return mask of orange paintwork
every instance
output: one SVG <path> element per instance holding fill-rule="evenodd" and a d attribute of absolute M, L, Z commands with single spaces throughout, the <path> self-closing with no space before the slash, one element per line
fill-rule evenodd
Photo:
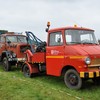
<path fill-rule="evenodd" d="M 43 52 L 38 52 L 37 54 L 37 52 L 33 54 L 32 53 L 30 50 L 28 50 L 24 53 L 27 55 L 26 60 L 27 62 L 34 63 L 45 63 L 45 55 L 47 55 Z"/>

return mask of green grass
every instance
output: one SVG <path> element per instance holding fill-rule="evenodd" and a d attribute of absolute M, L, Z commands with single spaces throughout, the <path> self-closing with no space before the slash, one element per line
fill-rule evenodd
<path fill-rule="evenodd" d="M 100 96 L 100 85 L 97 86 L 95 85 L 90 81 L 89 81 L 86 83 L 84 88 L 80 90 L 74 90 L 68 89 L 65 85 L 63 81 L 63 78 L 56 77 L 43 75 L 31 78 L 25 78 L 20 70 L 14 70 L 11 72 L 4 72 L 2 67 L 0 67 L 0 100 L 70 100 L 99 100 Z"/>

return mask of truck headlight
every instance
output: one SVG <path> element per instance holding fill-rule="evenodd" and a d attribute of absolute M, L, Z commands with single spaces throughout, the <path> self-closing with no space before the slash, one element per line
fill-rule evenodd
<path fill-rule="evenodd" d="M 13 55 L 11 56 L 16 57 L 16 54 L 14 53 L 11 54 Z"/>
<path fill-rule="evenodd" d="M 87 64 L 90 64 L 91 62 L 91 60 L 88 56 L 85 60 L 86 65 Z"/>

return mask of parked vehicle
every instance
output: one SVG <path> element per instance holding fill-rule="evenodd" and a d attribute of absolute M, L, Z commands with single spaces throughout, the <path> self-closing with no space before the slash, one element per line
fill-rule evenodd
<path fill-rule="evenodd" d="M 16 65 L 16 64 L 20 66 L 22 66 L 23 61 L 25 61 L 24 51 L 27 49 L 31 48 L 30 47 L 27 42 L 27 37 L 21 34 L 16 33 L 12 32 L 4 31 L 4 30 L 2 31 L 1 29 L 0 34 L 0 60 L 3 64 L 4 70 L 6 71 L 10 71 L 12 66 L 12 65 Z"/>

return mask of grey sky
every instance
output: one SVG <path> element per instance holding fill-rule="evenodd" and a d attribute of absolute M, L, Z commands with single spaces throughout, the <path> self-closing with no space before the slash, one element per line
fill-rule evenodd
<path fill-rule="evenodd" d="M 95 30 L 96 36 L 98 38 L 100 38 L 100 27 L 99 29 L 100 23 L 100 2 L 99 0 L 0 0 L 0 29 L 6 29 L 10 31 L 21 32 L 27 31 L 27 30 L 31 31 L 37 35 L 37 36 L 43 40 L 46 40 L 47 33 L 45 31 L 47 21 L 50 21 L 51 23 L 51 28 L 67 26 L 72 26 L 76 23 L 79 27 L 80 26 L 91 28 Z"/>

